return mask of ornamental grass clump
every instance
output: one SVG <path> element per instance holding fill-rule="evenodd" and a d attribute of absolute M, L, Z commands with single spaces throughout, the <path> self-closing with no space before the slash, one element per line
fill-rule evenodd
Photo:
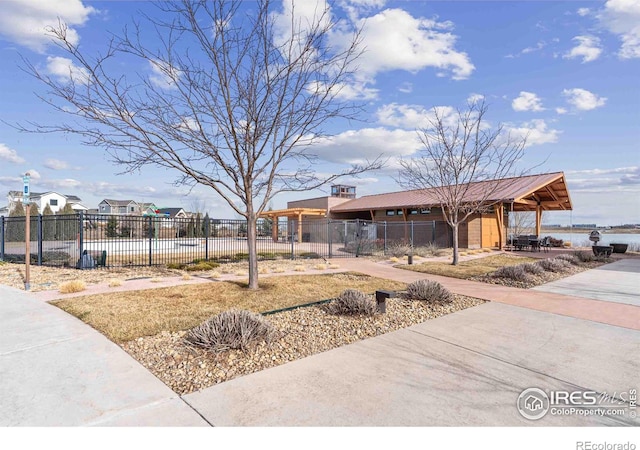
<path fill-rule="evenodd" d="M 594 256 L 591 252 L 579 251 L 574 251 L 573 256 L 579 261 L 582 263 L 586 263 L 594 261 Z"/>
<path fill-rule="evenodd" d="M 223 312 L 212 317 L 203 323 L 189 330 L 185 337 L 186 342 L 192 345 L 216 352 L 234 349 L 246 350 L 252 345 L 261 341 L 270 342 L 275 334 L 275 329 L 263 316 L 246 310 L 234 310 Z"/>
<path fill-rule="evenodd" d="M 529 274 L 534 275 L 542 275 L 545 271 L 540 265 L 533 263 L 525 263 L 518 265 L 523 268 L 523 270 Z"/>
<path fill-rule="evenodd" d="M 571 265 L 568 261 L 561 260 L 554 258 L 549 259 L 544 259 L 537 262 L 544 270 L 548 272 L 552 272 L 556 273 L 563 272 L 569 269 Z"/>
<path fill-rule="evenodd" d="M 61 284 L 59 288 L 59 292 L 63 294 L 75 293 L 83 291 L 86 289 L 86 285 L 84 281 L 80 280 L 72 280 Z"/>
<path fill-rule="evenodd" d="M 423 279 L 424 280 L 418 280 L 407 285 L 406 296 L 407 297 L 413 300 L 418 300 L 430 302 L 443 302 L 447 303 L 452 302 L 454 298 L 453 294 L 439 283 L 435 281 Z"/>
<path fill-rule="evenodd" d="M 372 297 L 358 290 L 352 289 L 347 289 L 341 293 L 338 297 L 334 299 L 325 306 L 325 309 L 328 313 L 336 315 L 373 315 L 378 313 L 376 303 Z"/>
<path fill-rule="evenodd" d="M 574 255 L 564 254 L 562 254 L 557 256 L 553 259 L 565 261 L 573 265 L 578 265 L 580 264 L 580 260 Z"/>
<path fill-rule="evenodd" d="M 530 277 L 528 273 L 522 265 L 517 265 L 513 266 L 506 266 L 499 269 L 493 272 L 492 276 L 496 278 L 501 278 L 524 282 L 528 281 Z"/>

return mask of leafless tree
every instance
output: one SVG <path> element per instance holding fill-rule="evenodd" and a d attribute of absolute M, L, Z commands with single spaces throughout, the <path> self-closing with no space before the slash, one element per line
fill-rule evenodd
<path fill-rule="evenodd" d="M 49 76 L 27 61 L 25 68 L 48 87 L 48 94 L 40 97 L 56 110 L 72 116 L 72 122 L 53 125 L 31 124 L 22 128 L 43 132 L 65 132 L 80 135 L 86 144 L 103 148 L 129 173 L 151 164 L 178 172 L 176 184 L 209 186 L 223 198 L 235 212 L 247 220 L 250 288 L 258 288 L 256 240 L 256 220 L 276 193 L 314 189 L 343 175 L 354 175 L 381 167 L 379 160 L 353 166 L 340 173 L 321 177 L 312 169 L 317 156 L 313 154 L 313 142 L 326 135 L 325 125 L 334 118 L 353 118 L 358 111 L 357 104 L 342 102 L 339 91 L 353 75 L 354 63 L 360 53 L 358 29 L 346 46 L 331 46 L 329 40 L 335 27 L 329 8 L 317 10 L 313 18 L 297 14 L 293 0 L 284 13 L 276 16 L 272 0 L 245 2 L 229 0 L 177 0 L 159 4 L 158 16 L 143 15 L 141 22 L 113 37 L 104 55 L 90 56 L 74 44 L 63 23 L 49 31 L 73 62 L 67 82 Z M 152 77 L 139 71 L 137 80 L 120 71 L 123 64 L 131 67 L 132 62 L 154 70 Z M 150 42 L 148 33 L 154 31 L 154 39 Z M 286 26 L 282 26 L 282 16 L 286 14 Z"/>
<path fill-rule="evenodd" d="M 515 235 L 519 235 L 532 234 L 536 227 L 536 221 L 535 212 L 530 212 L 513 212 L 509 214 L 509 230 L 511 234 Z"/>
<path fill-rule="evenodd" d="M 433 117 L 428 125 L 418 131 L 422 146 L 419 157 L 401 160 L 398 181 L 403 188 L 426 190 L 436 198 L 441 208 L 444 219 L 453 230 L 453 265 L 459 264 L 459 242 L 458 229 L 471 215 L 484 212 L 493 206 L 497 190 L 505 187 L 505 183 L 485 183 L 479 190 L 477 183 L 482 181 L 503 179 L 514 175 L 515 166 L 523 154 L 527 138 L 515 139 L 504 133 L 501 125 L 491 129 L 484 120 L 488 108 L 484 101 L 469 103 L 467 109 L 458 111 L 452 116 L 442 109 L 434 108 Z"/>

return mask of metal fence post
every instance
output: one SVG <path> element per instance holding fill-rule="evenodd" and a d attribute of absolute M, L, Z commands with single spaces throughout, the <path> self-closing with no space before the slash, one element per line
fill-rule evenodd
<path fill-rule="evenodd" d="M 384 221 L 384 230 L 383 249 L 383 253 L 386 257 L 387 251 L 387 221 Z"/>
<path fill-rule="evenodd" d="M 411 250 L 413 254 L 414 242 L 414 221 L 411 221 L 410 234 L 410 240 Z"/>
<path fill-rule="evenodd" d="M 436 244 L 436 222 L 434 221 L 432 221 L 432 243 Z"/>
<path fill-rule="evenodd" d="M 291 259 L 294 260 L 295 260 L 295 242 L 293 231 L 288 229 L 287 231 L 290 236 L 291 242 Z M 290 228 L 289 226 L 288 224 L 288 228 Z"/>
<path fill-rule="evenodd" d="M 5 250 L 5 217 L 1 215 L 0 220 L 0 260 L 4 262 Z"/>
<path fill-rule="evenodd" d="M 328 246 L 328 256 L 330 260 L 332 257 L 332 238 L 331 221 L 327 219 L 327 226 Z"/>
<path fill-rule="evenodd" d="M 79 219 L 79 246 L 80 258 L 82 258 L 84 243 L 84 226 L 83 228 L 84 220 L 84 212 L 81 210 L 78 217 Z"/>
<path fill-rule="evenodd" d="M 149 266 L 152 266 L 153 254 L 152 248 L 153 246 L 153 240 L 154 230 L 152 220 L 152 216 L 148 216 L 148 233 L 149 253 L 149 257 L 148 262 L 149 260 Z"/>
<path fill-rule="evenodd" d="M 210 226 L 210 219 L 206 220 L 205 220 L 204 226 L 205 240 L 205 260 L 209 260 L 209 246 Z"/>
<path fill-rule="evenodd" d="M 43 250 L 43 218 L 42 214 L 39 214 L 38 217 L 37 228 L 38 262 L 38 266 L 42 266 Z"/>

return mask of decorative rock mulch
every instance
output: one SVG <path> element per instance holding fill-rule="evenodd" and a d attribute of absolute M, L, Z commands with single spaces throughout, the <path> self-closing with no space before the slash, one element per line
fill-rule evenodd
<path fill-rule="evenodd" d="M 233 350 L 215 353 L 188 345 L 183 340 L 185 332 L 163 332 L 154 336 L 142 337 L 121 345 L 124 349 L 178 394 L 186 394 L 241 376 L 279 365 L 367 338 L 390 332 L 470 307 L 482 304 L 483 300 L 457 295 L 452 303 L 436 304 L 398 299 L 388 299 L 386 313 L 373 316 L 348 317 L 328 314 L 319 306 L 305 307 L 265 316 L 276 329 L 279 335 L 269 343 L 259 343 L 247 351 Z"/>

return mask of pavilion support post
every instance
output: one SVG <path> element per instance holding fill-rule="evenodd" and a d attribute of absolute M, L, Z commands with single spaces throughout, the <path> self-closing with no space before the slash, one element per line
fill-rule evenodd
<path fill-rule="evenodd" d="M 298 216 L 298 243 L 302 243 L 302 213 L 299 213 Z"/>
<path fill-rule="evenodd" d="M 496 216 L 498 232 L 498 247 L 501 251 L 504 246 L 504 237 L 503 239 L 504 231 L 504 210 L 503 205 L 504 204 L 500 203 L 495 206 Z"/>
<path fill-rule="evenodd" d="M 272 238 L 273 242 L 277 242 L 278 240 L 278 221 L 279 217 L 277 216 L 272 216 Z"/>
<path fill-rule="evenodd" d="M 536 236 L 540 237 L 541 229 L 542 209 L 542 208 L 540 204 L 539 203 L 536 207 Z"/>

